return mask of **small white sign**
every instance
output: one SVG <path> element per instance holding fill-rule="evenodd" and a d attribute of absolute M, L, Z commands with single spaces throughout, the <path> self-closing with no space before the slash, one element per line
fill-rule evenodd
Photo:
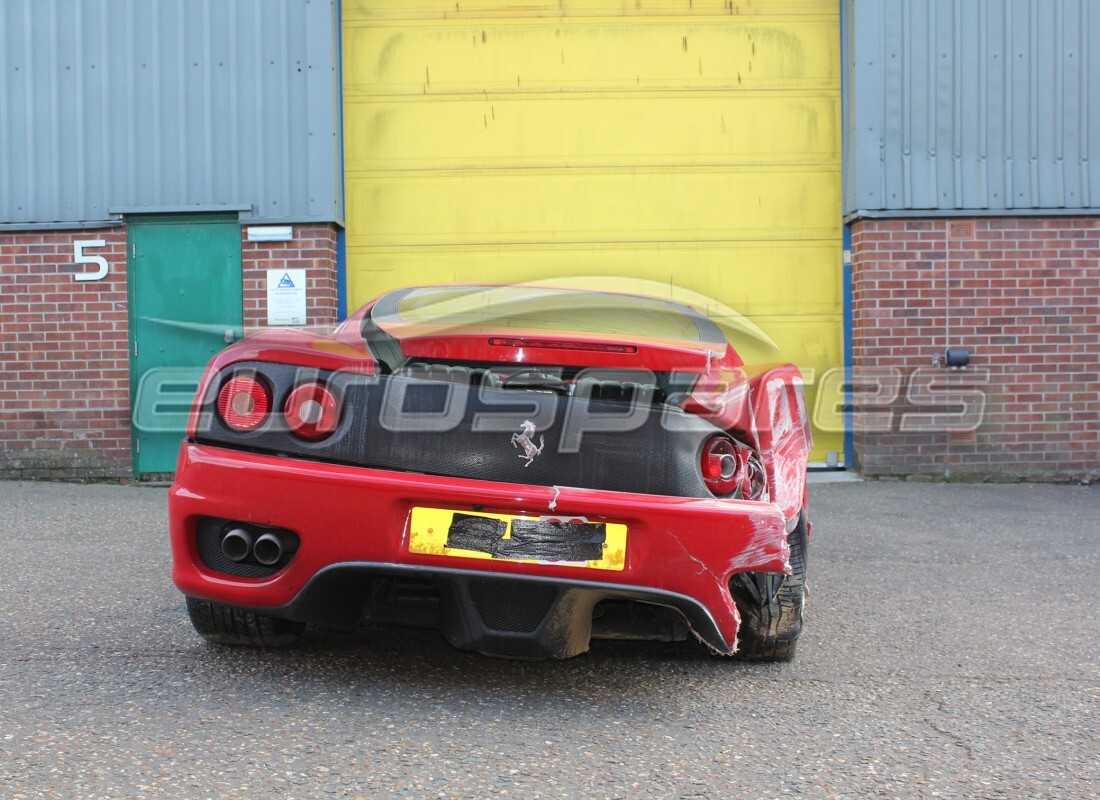
<path fill-rule="evenodd" d="M 306 269 L 267 269 L 267 324 L 272 326 L 289 325 L 303 325 L 307 324 L 306 305 Z"/>
<path fill-rule="evenodd" d="M 293 240 L 293 230 L 292 226 L 251 226 L 247 228 L 247 241 L 289 241 Z"/>

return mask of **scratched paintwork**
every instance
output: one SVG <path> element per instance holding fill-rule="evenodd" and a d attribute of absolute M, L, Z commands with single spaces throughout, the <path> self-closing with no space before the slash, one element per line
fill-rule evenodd
<path fill-rule="evenodd" d="M 785 365 L 776 367 L 758 377 L 754 398 L 755 404 L 756 436 L 767 472 L 771 498 L 789 522 L 793 521 L 804 506 L 806 483 L 806 461 L 813 444 L 802 381 L 795 368 Z"/>

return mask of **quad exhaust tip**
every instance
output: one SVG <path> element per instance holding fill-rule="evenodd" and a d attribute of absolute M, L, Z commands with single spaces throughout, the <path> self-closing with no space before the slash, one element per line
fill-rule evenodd
<path fill-rule="evenodd" d="M 276 568 L 280 567 L 298 550 L 300 543 L 298 536 L 291 531 L 283 529 L 260 527 L 238 522 L 225 520 L 220 537 L 220 549 L 223 556 L 230 561 L 240 564 L 248 564 Z"/>
<path fill-rule="evenodd" d="M 222 539 L 221 544 L 222 553 L 229 559 L 238 563 L 246 560 L 253 548 L 253 538 L 249 532 L 241 528 L 231 529 Z"/>
<path fill-rule="evenodd" d="M 265 566 L 271 566 L 279 562 L 283 555 L 283 544 L 280 538 L 272 533 L 265 533 L 258 538 L 253 546 L 253 556 L 257 562 Z"/>

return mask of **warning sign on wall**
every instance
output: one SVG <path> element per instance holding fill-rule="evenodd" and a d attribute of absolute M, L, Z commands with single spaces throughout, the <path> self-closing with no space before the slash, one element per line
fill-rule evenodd
<path fill-rule="evenodd" d="M 272 326 L 291 325 L 305 325 L 307 321 L 306 310 L 306 269 L 268 269 L 267 274 L 267 324 Z"/>

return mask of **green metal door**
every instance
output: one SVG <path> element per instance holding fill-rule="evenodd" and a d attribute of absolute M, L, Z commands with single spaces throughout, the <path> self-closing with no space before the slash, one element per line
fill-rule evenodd
<path fill-rule="evenodd" d="M 192 400 L 203 369 L 211 356 L 242 335 L 241 227 L 235 215 L 189 215 L 181 216 L 153 216 L 131 220 L 128 227 L 128 252 L 132 445 L 135 477 L 173 473 Z"/>

